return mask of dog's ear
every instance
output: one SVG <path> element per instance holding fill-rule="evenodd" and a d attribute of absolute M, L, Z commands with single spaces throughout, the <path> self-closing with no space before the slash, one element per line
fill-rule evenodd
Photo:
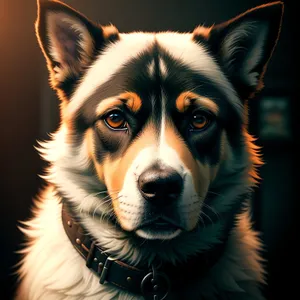
<path fill-rule="evenodd" d="M 112 26 L 109 28 L 99 26 L 93 23 L 84 16 L 70 7 L 58 1 L 38 0 L 38 17 L 36 23 L 36 31 L 39 43 L 46 58 L 52 86 L 60 92 L 59 95 L 63 98 L 68 98 L 72 92 L 77 81 L 87 68 L 93 61 L 97 55 L 104 47 L 107 42 L 118 38 L 118 31 Z"/>
<path fill-rule="evenodd" d="M 194 38 L 199 41 L 204 38 L 207 40 L 209 47 L 216 57 L 222 66 L 225 72 L 243 99 L 249 98 L 257 91 L 263 87 L 262 80 L 267 64 L 277 42 L 281 26 L 283 10 L 283 2 L 273 2 L 250 10 L 235 18 L 224 23 L 214 26 L 207 30 L 200 27 L 196 28 L 194 32 Z"/>

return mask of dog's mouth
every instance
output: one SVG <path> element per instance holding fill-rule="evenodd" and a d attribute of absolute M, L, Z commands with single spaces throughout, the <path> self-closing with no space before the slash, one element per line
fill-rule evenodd
<path fill-rule="evenodd" d="M 156 239 L 167 240 L 172 239 L 176 237 L 182 232 L 182 228 L 168 221 L 161 218 L 160 218 L 153 221 L 149 222 L 141 226 L 136 230 L 136 234 L 141 237 L 143 238 L 150 239 Z"/>

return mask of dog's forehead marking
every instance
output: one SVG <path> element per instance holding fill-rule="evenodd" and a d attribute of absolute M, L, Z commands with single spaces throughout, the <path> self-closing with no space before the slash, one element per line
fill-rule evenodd
<path fill-rule="evenodd" d="M 168 74 L 168 70 L 166 65 L 165 62 L 161 56 L 159 59 L 159 65 L 160 73 L 163 78 L 166 78 Z"/>
<path fill-rule="evenodd" d="M 185 91 L 178 96 L 176 100 L 176 107 L 179 112 L 184 113 L 188 108 L 191 104 L 195 104 L 201 107 L 202 106 L 210 110 L 217 115 L 219 111 L 219 107 L 218 106 L 215 102 L 208 98 L 190 91 Z"/>
<path fill-rule="evenodd" d="M 123 67 L 133 59 L 139 57 L 140 54 L 150 49 L 156 43 L 174 59 L 180 63 L 185 65 L 192 70 L 205 76 L 210 80 L 218 85 L 218 86 L 232 103 L 238 111 L 242 112 L 242 105 L 233 88 L 214 60 L 208 53 L 203 45 L 197 44 L 192 40 L 192 34 L 186 34 L 166 32 L 164 33 L 140 33 L 120 34 L 120 41 L 110 45 L 99 57 L 86 73 L 67 107 L 66 114 L 70 117 L 74 116 L 85 101 L 89 97 L 103 84 L 105 83 Z M 161 76 L 166 78 L 168 71 L 166 65 L 162 57 L 158 57 L 158 66 Z M 149 75 L 155 73 L 156 64 L 151 61 L 146 67 Z"/>
<path fill-rule="evenodd" d="M 136 93 L 132 92 L 127 92 L 119 95 L 115 97 L 110 97 L 102 100 L 97 106 L 96 111 L 96 115 L 98 116 L 100 115 L 108 109 L 112 107 L 119 106 L 122 104 L 125 104 L 129 110 L 130 110 L 134 113 L 138 112 L 140 109 L 142 105 L 142 101 L 141 99 Z"/>
<path fill-rule="evenodd" d="M 166 64 L 164 60 L 160 55 L 158 58 L 158 66 L 155 65 L 155 59 L 152 59 L 150 63 L 147 66 L 148 70 L 148 74 L 151 79 L 155 78 L 155 74 L 156 68 L 158 69 L 160 76 L 164 79 L 166 78 L 168 74 L 168 70 Z"/>
<path fill-rule="evenodd" d="M 181 34 L 170 32 L 165 33 L 161 33 L 157 35 L 156 39 L 158 43 L 163 49 L 167 51 L 169 55 L 178 60 L 187 66 L 192 70 L 198 73 L 205 75 L 208 79 L 217 84 L 217 85 L 232 103 L 238 112 L 242 114 L 243 110 L 243 106 L 236 92 L 230 82 L 222 72 L 218 65 L 212 56 L 210 56 L 204 45 L 202 45 L 193 41 L 193 34 Z"/>
<path fill-rule="evenodd" d="M 107 81 L 127 62 L 136 57 L 145 50 L 153 45 L 155 39 L 153 34 L 143 33 L 135 33 L 131 34 L 120 34 L 120 39 L 117 43 L 112 43 L 99 57 L 86 73 L 82 80 L 82 82 L 71 98 L 70 102 L 67 108 L 67 115 L 73 116 L 91 94 L 100 86 Z"/>
<path fill-rule="evenodd" d="M 159 149 L 160 155 L 164 150 L 165 140 L 165 136 L 166 118 L 166 98 L 162 90 L 161 92 L 161 117 L 160 132 Z"/>
<path fill-rule="evenodd" d="M 154 77 L 155 75 L 155 61 L 153 58 L 150 63 L 149 63 L 147 67 L 148 69 L 148 74 L 150 78 Z"/>

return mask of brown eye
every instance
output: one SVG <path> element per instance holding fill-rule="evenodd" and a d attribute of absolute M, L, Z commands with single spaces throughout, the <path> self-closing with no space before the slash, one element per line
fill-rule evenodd
<path fill-rule="evenodd" d="M 194 129 L 200 129 L 198 130 L 204 129 L 210 124 L 210 120 L 208 116 L 206 114 L 200 113 L 196 113 L 192 116 L 191 127 Z"/>
<path fill-rule="evenodd" d="M 104 119 L 106 123 L 110 128 L 115 129 L 122 129 L 126 128 L 126 122 L 124 116 L 119 112 L 112 112 L 108 114 Z"/>

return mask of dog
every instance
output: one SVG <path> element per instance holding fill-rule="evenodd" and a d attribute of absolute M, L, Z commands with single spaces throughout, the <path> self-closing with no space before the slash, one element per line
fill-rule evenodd
<path fill-rule="evenodd" d="M 265 282 L 264 262 L 261 255 L 262 244 L 251 222 L 251 191 L 259 182 L 258 167 L 263 163 L 255 140 L 248 132 L 247 102 L 263 88 L 263 76 L 279 36 L 283 11 L 283 3 L 275 2 L 256 7 L 224 23 L 207 27 L 200 26 L 189 33 L 167 32 L 143 32 L 121 33 L 112 25 L 105 26 L 97 25 L 72 8 L 61 2 L 39 0 L 36 27 L 37 37 L 48 66 L 51 84 L 60 99 L 61 124 L 49 141 L 40 143 L 39 153 L 50 164 L 44 177 L 48 185 L 35 201 L 32 219 L 23 223 L 21 229 L 27 237 L 27 244 L 22 251 L 23 257 L 18 270 L 20 280 L 15 299 L 103 299 L 236 299 L 243 300 L 264 299 L 261 287 Z"/>

